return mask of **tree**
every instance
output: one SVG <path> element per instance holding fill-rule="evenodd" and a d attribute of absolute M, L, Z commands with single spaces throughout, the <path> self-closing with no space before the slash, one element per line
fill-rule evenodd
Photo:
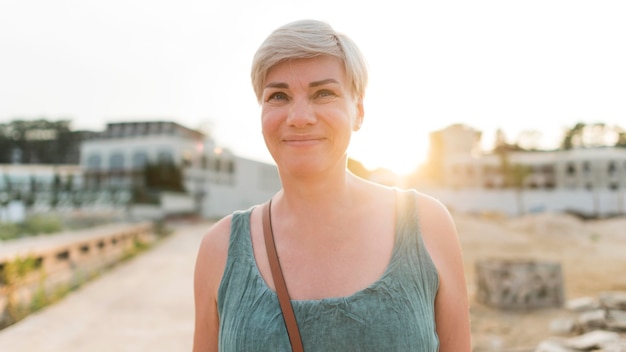
<path fill-rule="evenodd" d="M 78 154 L 79 144 L 82 137 L 80 133 L 71 131 L 70 126 L 70 120 L 51 121 L 42 118 L 34 120 L 18 119 L 5 124 L 0 124 L 0 163 L 6 163 L 17 162 L 27 164 L 39 163 L 46 164 L 74 164 L 78 162 Z"/>
<path fill-rule="evenodd" d="M 579 122 L 574 127 L 566 130 L 561 145 L 561 149 L 569 150 L 577 148 L 594 147 L 602 147 L 613 146 L 620 147 L 626 145 L 626 137 L 622 128 L 616 125 L 612 126 L 607 125 L 601 122 L 590 124 Z"/>
<path fill-rule="evenodd" d="M 561 149 L 570 150 L 579 147 L 582 141 L 582 132 L 586 125 L 585 123 L 579 122 L 575 126 L 570 129 L 566 129 L 561 145 Z"/>
<path fill-rule="evenodd" d="M 532 170 L 527 166 L 516 163 L 511 163 L 510 158 L 510 151 L 505 148 L 501 148 L 495 153 L 500 157 L 501 171 L 503 179 L 503 186 L 506 188 L 514 188 L 518 212 L 517 210 L 518 215 L 522 215 L 524 212 L 523 194 L 522 193 L 525 180 Z"/>
<path fill-rule="evenodd" d="M 145 185 L 149 190 L 158 191 L 162 191 L 185 192 L 183 181 L 183 177 L 181 168 L 177 166 L 173 161 L 162 160 L 157 163 L 146 163 L 144 170 Z"/>
<path fill-rule="evenodd" d="M 626 148 L 626 131 L 622 128 L 620 126 L 616 126 L 615 128 L 617 135 L 617 139 L 615 143 L 615 147 L 624 148 Z"/>

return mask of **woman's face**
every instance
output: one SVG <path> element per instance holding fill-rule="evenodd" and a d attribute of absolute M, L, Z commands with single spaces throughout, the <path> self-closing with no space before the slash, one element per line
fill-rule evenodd
<path fill-rule="evenodd" d="M 350 141 L 352 131 L 359 130 L 363 117 L 362 99 L 355 97 L 346 78 L 345 70 L 342 61 L 337 58 L 329 56 L 321 56 L 316 58 L 291 60 L 277 65 L 270 69 L 266 77 L 262 99 L 262 130 L 267 147 L 282 173 L 309 175 L 326 172 L 336 168 L 345 169 L 346 151 Z"/>

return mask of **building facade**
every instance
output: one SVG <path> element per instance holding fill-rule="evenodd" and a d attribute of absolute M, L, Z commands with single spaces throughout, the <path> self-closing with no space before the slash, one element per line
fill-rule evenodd
<path fill-rule="evenodd" d="M 239 157 L 216 146 L 213 140 L 199 132 L 170 121 L 151 121 L 149 122 L 133 122 L 109 123 L 105 131 L 83 142 L 81 149 L 81 167 L 84 171 L 85 188 L 106 189 L 130 189 L 145 186 L 145 176 L 143 171 L 148 164 L 157 165 L 169 164 L 175 166 L 182 174 L 182 190 L 193 199 L 195 210 L 204 217 L 209 218 L 221 217 L 235 210 L 245 208 L 264 201 L 281 188 L 276 166 Z"/>
<path fill-rule="evenodd" d="M 501 153 L 476 153 L 480 141 L 475 131 L 470 128 L 455 125 L 435 133 L 435 145 L 440 147 L 438 164 L 441 169 L 441 188 L 428 190 L 452 208 L 468 211 L 501 211 L 508 214 L 518 214 L 535 211 L 570 211 L 590 216 L 605 216 L 626 213 L 626 148 L 610 147 L 548 151 L 508 151 Z"/>
<path fill-rule="evenodd" d="M 443 146 L 452 145 L 452 148 L 446 147 L 442 157 L 442 164 L 444 179 L 444 186 L 456 189 L 495 189 L 513 186 L 528 189 L 551 189 L 588 190 L 597 189 L 618 190 L 626 187 L 626 148 L 613 148 L 609 147 L 548 151 L 510 151 L 500 154 L 488 154 L 476 153 L 480 139 L 476 137 L 476 132 L 468 128 L 460 128 L 456 125 L 444 130 L 441 135 Z M 507 173 L 519 173 L 519 184 L 511 185 L 506 183 Z"/>

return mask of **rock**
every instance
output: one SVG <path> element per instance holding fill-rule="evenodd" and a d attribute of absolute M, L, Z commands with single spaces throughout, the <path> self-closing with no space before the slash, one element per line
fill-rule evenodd
<path fill-rule="evenodd" d="M 620 310 L 608 310 L 607 314 L 606 325 L 607 329 L 614 331 L 626 332 L 626 311 Z"/>
<path fill-rule="evenodd" d="M 551 321 L 549 326 L 551 333 L 558 335 L 568 335 L 574 333 L 578 328 L 577 322 L 575 318 L 560 318 Z"/>
<path fill-rule="evenodd" d="M 565 346 L 565 341 L 561 340 L 547 340 L 542 342 L 541 342 L 534 351 L 535 352 L 574 352 L 574 350 Z"/>
<path fill-rule="evenodd" d="M 599 348 L 601 345 L 614 342 L 618 342 L 620 339 L 620 335 L 615 332 L 600 330 L 589 332 L 579 336 L 568 339 L 565 346 L 579 350 L 590 350 L 594 348 Z"/>
<path fill-rule="evenodd" d="M 602 292 L 599 296 L 599 300 L 601 305 L 607 309 L 626 310 L 626 292 L 617 291 L 613 292 Z"/>
<path fill-rule="evenodd" d="M 476 270 L 477 286 L 476 297 L 479 302 L 498 309 L 515 310 L 527 310 L 557 307 L 561 307 L 564 302 L 563 276 L 560 263 L 554 262 L 544 262 L 529 260 L 488 259 L 476 262 Z"/>
<path fill-rule="evenodd" d="M 565 306 L 568 310 L 578 312 L 587 311 L 596 309 L 600 308 L 600 304 L 597 298 L 590 297 L 583 297 L 579 298 L 573 299 L 567 301 Z"/>
<path fill-rule="evenodd" d="M 626 292 L 604 292 L 596 300 L 585 297 L 567 302 L 567 308 L 572 311 L 581 311 L 575 319 L 562 318 L 551 321 L 550 329 L 555 335 L 576 334 L 587 332 L 586 334 L 566 339 L 554 337 L 539 344 L 535 352 L 591 351 L 598 352 L 626 352 L 626 309 L 621 308 L 626 304 Z"/>
<path fill-rule="evenodd" d="M 601 344 L 600 347 L 602 352 L 626 352 L 626 340 L 621 340 L 619 341 L 614 341 Z"/>
<path fill-rule="evenodd" d="M 581 313 L 578 318 L 578 322 L 583 330 L 584 331 L 588 331 L 602 329 L 606 326 L 606 311 L 602 309 L 595 310 Z"/>

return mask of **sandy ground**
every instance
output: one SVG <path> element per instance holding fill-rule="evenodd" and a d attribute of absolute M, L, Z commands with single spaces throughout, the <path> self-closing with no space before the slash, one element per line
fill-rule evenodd
<path fill-rule="evenodd" d="M 175 234 L 155 248 L 95 280 L 55 305 L 33 315 L 0 333 L 0 351 L 190 351 L 193 323 L 192 274 L 194 261 L 200 239 L 209 224 L 196 224 L 178 228 Z M 474 266 L 477 260 L 489 258 L 519 258 L 557 261 L 561 263 L 564 275 L 567 299 L 598 295 L 601 291 L 626 290 L 626 218 L 583 222 L 571 216 L 558 214 L 538 214 L 508 219 L 495 215 L 478 215 L 453 214 L 462 244 L 471 303 L 472 335 L 474 351 L 532 351 L 537 344 L 550 336 L 549 325 L 554 318 L 572 314 L 562 309 L 552 309 L 530 312 L 504 312 L 478 304 L 474 298 L 475 287 Z"/>
<path fill-rule="evenodd" d="M 479 215 L 454 214 L 463 250 L 471 304 L 472 336 L 474 351 L 531 351 L 540 342 L 551 336 L 549 325 L 554 318 L 573 315 L 563 309 L 548 309 L 531 312 L 508 312 L 490 308 L 475 301 L 475 264 L 477 260 L 489 258 L 518 258 L 555 261 L 561 263 L 564 279 L 566 300 L 586 296 L 596 297 L 601 291 L 626 290 L 626 218 L 617 218 L 598 221 L 582 221 L 572 216 L 563 214 L 535 214 L 514 218 L 506 218 L 495 215 Z"/>
<path fill-rule="evenodd" d="M 141 351 L 162 352 L 191 351 L 193 328 L 193 271 L 198 247 L 202 237 L 209 225 L 200 223 L 177 226 L 174 233 L 148 251 L 126 262 L 120 264 L 53 305 L 31 315 L 16 324 L 0 331 L 0 352 L 137 352 Z"/>

